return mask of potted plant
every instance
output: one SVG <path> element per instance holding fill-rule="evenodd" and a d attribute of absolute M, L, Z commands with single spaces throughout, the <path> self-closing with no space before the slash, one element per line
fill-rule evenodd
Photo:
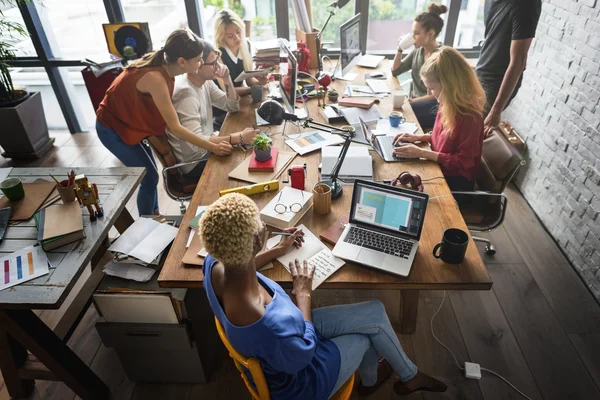
<path fill-rule="evenodd" d="M 7 20 L 2 10 L 10 6 L 14 6 L 28 2 L 31 0 L 0 0 L 0 124 L 2 128 L 0 136 L 0 145 L 5 150 L 2 155 L 6 158 L 21 159 L 37 159 L 52 147 L 54 139 L 49 137 L 48 129 L 41 99 L 40 92 L 29 92 L 15 88 L 9 70 L 9 62 L 15 59 L 15 48 L 12 41 L 16 38 L 28 34 L 20 24 Z"/>
<path fill-rule="evenodd" d="M 262 135 L 258 135 L 253 138 L 252 144 L 254 149 L 255 157 L 256 161 L 263 162 L 268 160 L 272 157 L 271 154 L 271 150 L 272 144 L 271 139 L 267 136 Z"/>

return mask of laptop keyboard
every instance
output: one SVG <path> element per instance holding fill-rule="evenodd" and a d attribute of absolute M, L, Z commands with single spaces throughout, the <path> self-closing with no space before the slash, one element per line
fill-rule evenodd
<path fill-rule="evenodd" d="M 403 258 L 408 259 L 414 243 L 410 241 L 383 234 L 376 232 L 355 227 L 350 227 L 350 229 L 344 240 L 344 242 L 367 248 Z"/>

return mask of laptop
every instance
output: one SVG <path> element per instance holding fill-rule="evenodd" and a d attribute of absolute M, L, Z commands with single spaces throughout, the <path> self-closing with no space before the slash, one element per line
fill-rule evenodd
<path fill-rule="evenodd" d="M 364 136 L 384 161 L 389 162 L 394 162 L 413 161 L 419 158 L 398 157 L 393 154 L 394 146 L 394 136 L 383 135 L 375 136 L 366 123 L 360 117 L 359 119 L 361 128 Z"/>
<path fill-rule="evenodd" d="M 363 180 L 356 180 L 354 186 L 349 221 L 333 250 L 333 255 L 345 260 L 359 263 L 397 275 L 408 277 L 418 246 L 429 196 L 421 192 Z"/>
<path fill-rule="evenodd" d="M 386 58 L 383 56 L 379 56 L 366 54 L 361 56 L 357 64 L 359 66 L 369 68 L 377 68 L 380 62 L 384 60 Z"/>

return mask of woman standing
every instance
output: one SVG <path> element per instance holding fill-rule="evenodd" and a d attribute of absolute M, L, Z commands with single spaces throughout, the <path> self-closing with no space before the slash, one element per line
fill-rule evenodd
<path fill-rule="evenodd" d="M 403 134 L 396 136 L 395 142 L 398 147 L 394 150 L 394 154 L 401 157 L 419 157 L 438 163 L 451 191 L 470 191 L 474 189 L 475 180 L 479 173 L 484 135 L 483 114 L 486 98 L 484 91 L 475 74 L 474 70 L 457 50 L 445 46 L 427 60 L 421 69 L 421 76 L 426 86 L 439 102 L 439 110 L 432 133 L 423 135 L 407 135 Z M 400 144 L 401 142 L 430 142 L 431 150 L 418 147 L 411 143 Z"/>
<path fill-rule="evenodd" d="M 414 19 L 412 36 L 415 48 L 403 61 L 402 59 L 403 48 L 401 47 L 403 40 L 401 39 L 397 52 L 394 58 L 392 69 L 392 74 L 396 76 L 408 71 L 412 70 L 413 89 L 412 98 L 409 100 L 412 108 L 419 122 L 422 127 L 433 127 L 438 108 L 437 102 L 434 96 L 428 93 L 426 88 L 420 76 L 420 71 L 423 64 L 432 54 L 438 50 L 441 45 L 436 39 L 443 27 L 444 23 L 440 15 L 447 12 L 447 7 L 436 3 L 432 3 L 428 6 L 427 11 L 420 14 Z"/>
<path fill-rule="evenodd" d="M 180 124 L 171 99 L 173 92 L 175 76 L 185 73 L 196 73 L 202 62 L 203 45 L 197 36 L 187 29 L 174 31 L 168 38 L 163 49 L 146 54 L 143 58 L 132 63 L 118 76 L 107 91 L 97 111 L 96 131 L 100 140 L 106 148 L 128 167 L 146 167 L 146 174 L 141 182 L 137 198 L 139 215 L 150 215 L 159 213 L 157 190 L 158 175 L 151 151 L 140 142 L 146 137 L 164 135 L 167 127 L 177 137 L 221 155 L 231 153 L 231 147 L 227 142 L 225 145 L 215 144 L 195 135 Z"/>

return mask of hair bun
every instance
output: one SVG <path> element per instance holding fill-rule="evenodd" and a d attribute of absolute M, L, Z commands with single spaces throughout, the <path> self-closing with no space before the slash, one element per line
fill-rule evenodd
<path fill-rule="evenodd" d="M 439 16 L 442 14 L 446 13 L 448 10 L 447 6 L 441 4 L 435 3 L 430 3 L 428 6 L 427 11 L 428 13 L 433 14 Z"/>

